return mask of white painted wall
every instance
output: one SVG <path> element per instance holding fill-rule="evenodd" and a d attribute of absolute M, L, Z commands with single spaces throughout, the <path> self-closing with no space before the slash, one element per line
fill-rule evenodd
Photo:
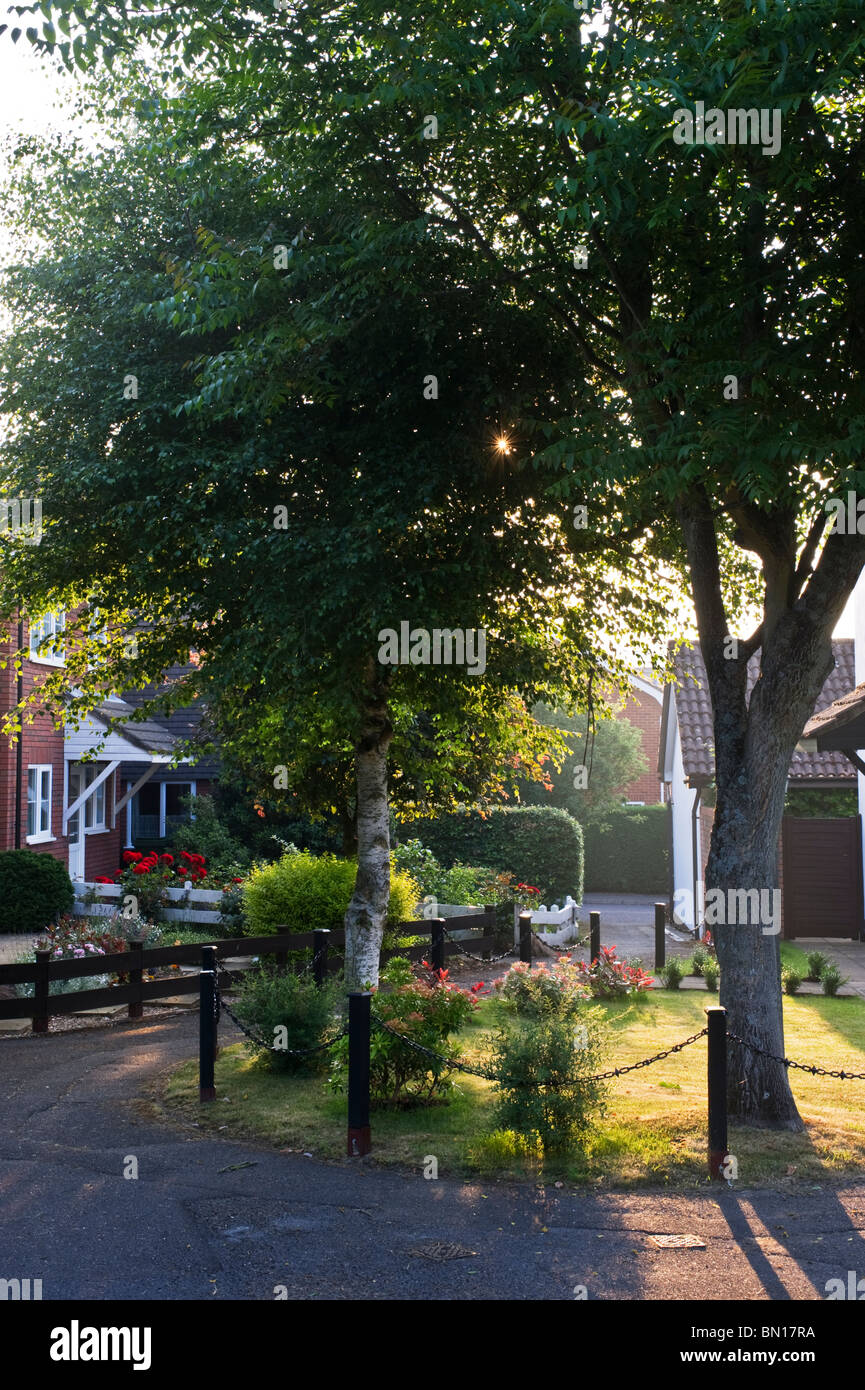
<path fill-rule="evenodd" d="M 685 925 L 692 929 L 695 925 L 695 905 L 692 901 L 693 887 L 692 813 L 697 792 L 686 784 L 674 693 L 670 733 L 671 741 L 672 803 L 673 875 L 674 891 L 687 890 L 688 896 L 684 899 L 685 907 L 678 915 Z M 700 828 L 698 823 L 698 855 L 700 851 Z"/>
<path fill-rule="evenodd" d="M 854 663 L 855 681 L 857 685 L 865 681 L 865 570 L 863 570 L 852 595 L 854 630 Z M 859 811 L 865 826 L 865 776 L 857 772 L 858 802 Z M 865 870 L 865 839 L 863 839 L 863 870 Z"/>

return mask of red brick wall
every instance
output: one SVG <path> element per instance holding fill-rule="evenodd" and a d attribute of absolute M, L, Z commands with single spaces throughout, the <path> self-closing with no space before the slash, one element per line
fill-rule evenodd
<path fill-rule="evenodd" d="M 643 752 L 648 762 L 648 771 L 621 790 L 625 800 L 655 804 L 662 800 L 661 783 L 657 772 L 660 742 L 660 729 L 662 708 L 660 700 L 640 690 L 632 690 L 629 695 L 624 708 L 616 714 L 618 718 L 627 720 L 640 731 Z"/>

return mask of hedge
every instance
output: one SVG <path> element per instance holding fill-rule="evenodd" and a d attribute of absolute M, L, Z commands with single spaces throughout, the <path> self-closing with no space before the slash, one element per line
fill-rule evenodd
<path fill-rule="evenodd" d="M 666 804 L 642 807 L 624 807 L 597 823 L 588 824 L 583 827 L 585 850 L 585 886 L 587 892 L 665 893 L 669 892 L 669 813 Z"/>
<path fill-rule="evenodd" d="M 48 854 L 23 849 L 0 852 L 0 931 L 7 933 L 37 933 L 42 931 L 63 912 L 71 912 L 74 904 L 74 891 L 68 872 L 61 861 Z"/>
<path fill-rule="evenodd" d="M 522 806 L 510 808 L 493 808 L 483 812 L 472 810 L 404 824 L 399 829 L 399 839 L 418 838 L 448 869 L 456 863 L 489 865 L 501 872 L 512 872 L 518 880 L 540 888 L 542 904 L 563 903 L 568 893 L 580 904 L 583 891 L 583 835 L 579 823 L 563 809 L 551 807 Z"/>

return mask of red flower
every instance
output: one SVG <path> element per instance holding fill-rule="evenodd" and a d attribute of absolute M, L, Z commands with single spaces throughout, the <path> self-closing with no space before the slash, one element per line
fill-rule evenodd
<path fill-rule="evenodd" d="M 242 883 L 243 879 L 239 877 L 233 877 L 230 882 L 237 883 Z"/>
<path fill-rule="evenodd" d="M 160 856 L 161 862 L 170 865 L 174 864 L 174 858 L 171 854 L 165 853 Z"/>
<path fill-rule="evenodd" d="M 128 864 L 142 860 L 142 856 L 140 852 L 128 850 L 122 854 L 123 861 Z"/>
<path fill-rule="evenodd" d="M 97 883 L 108 884 L 113 884 L 114 880 L 112 878 L 105 876 L 96 876 L 93 881 Z"/>
<path fill-rule="evenodd" d="M 133 874 L 140 875 L 149 872 L 149 866 L 145 863 L 142 862 L 133 866 Z"/>

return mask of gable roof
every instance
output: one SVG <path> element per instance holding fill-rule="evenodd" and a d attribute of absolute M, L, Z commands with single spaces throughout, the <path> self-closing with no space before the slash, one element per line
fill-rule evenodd
<path fill-rule="evenodd" d="M 206 712 L 201 702 L 197 700 L 190 705 L 178 707 L 165 714 L 153 711 L 144 722 L 130 725 L 131 730 L 157 727 L 169 738 L 172 749 L 189 740 L 203 742 L 206 736 L 203 726 Z M 171 666 L 165 673 L 165 680 L 157 686 L 152 684 L 141 689 L 124 692 L 122 701 L 137 710 L 157 695 L 165 695 L 196 668 L 191 664 Z M 213 779 L 219 775 L 219 761 L 211 755 L 196 760 L 194 746 L 184 750 L 183 754 L 189 761 L 166 773 L 168 777 L 189 776 L 191 770 L 198 779 Z M 134 777 L 135 769 L 121 766 L 121 777 Z"/>
<path fill-rule="evenodd" d="M 695 638 L 692 644 L 677 647 L 671 640 L 668 648 L 672 657 L 678 683 L 673 689 L 677 714 L 685 774 L 687 781 L 704 783 L 714 777 L 714 738 L 711 703 L 705 667 L 699 643 Z M 789 775 L 792 782 L 849 782 L 856 778 L 856 772 L 844 755 L 837 751 L 807 751 L 797 748 L 792 756 Z M 853 639 L 833 639 L 832 647 L 835 664 L 827 679 L 815 704 L 816 713 L 849 693 L 855 681 Z M 759 673 L 759 651 L 748 662 L 747 699 L 750 695 Z M 673 702 L 665 700 L 665 719 Z"/>
<path fill-rule="evenodd" d="M 803 731 L 803 739 L 815 739 L 821 742 L 825 739 L 829 743 L 855 749 L 865 746 L 862 740 L 865 736 L 865 683 L 861 683 L 813 716 Z"/>

